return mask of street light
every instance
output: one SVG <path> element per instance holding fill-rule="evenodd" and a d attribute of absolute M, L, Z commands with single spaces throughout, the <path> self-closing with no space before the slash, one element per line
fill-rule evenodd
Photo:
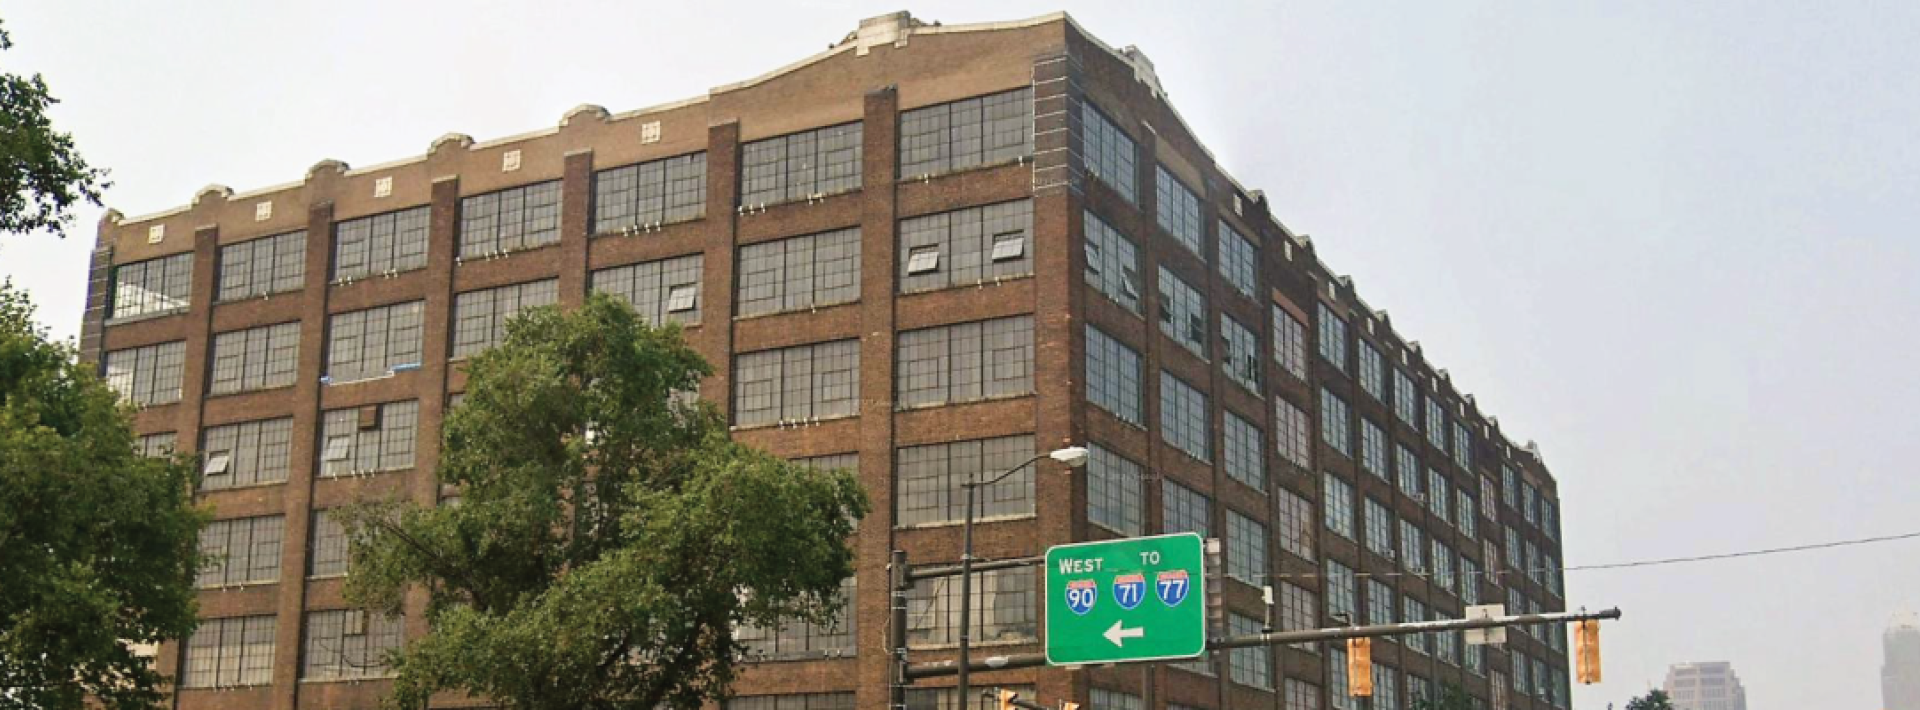
<path fill-rule="evenodd" d="M 1045 458 L 1051 459 L 1070 469 L 1084 466 L 1088 457 L 1088 449 L 1078 446 L 1067 446 L 1029 459 L 985 481 L 974 479 L 961 484 L 965 491 L 965 509 L 961 563 L 959 662 L 957 674 L 957 692 L 963 710 L 969 698 L 970 688 L 969 682 L 971 618 L 971 582 L 976 491 L 981 487 L 990 486 Z"/>

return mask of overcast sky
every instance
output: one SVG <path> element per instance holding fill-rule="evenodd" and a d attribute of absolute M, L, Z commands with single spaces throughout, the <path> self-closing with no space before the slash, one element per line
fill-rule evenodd
<path fill-rule="evenodd" d="M 1278 3 L 1098 2 L 1064 8 L 1110 45 L 1142 47 L 1182 114 L 1241 183 L 1265 191 L 1288 226 L 1312 235 L 1325 261 L 1342 271 L 1517 439 L 1537 438 L 1564 497 L 1566 563 L 1577 565 L 1709 553 L 1920 530 L 1917 333 L 1920 308 L 1920 2 L 1608 2 Z M 490 2 L 161 3 L 50 0 L 0 8 L 18 47 L 0 56 L 6 70 L 44 72 L 61 100 L 55 119 L 115 181 L 108 203 L 132 216 L 182 205 L 209 182 L 242 190 L 294 180 L 323 157 L 364 165 L 420 154 L 439 134 L 462 131 L 482 140 L 549 126 L 580 102 L 620 111 L 696 95 L 810 55 L 896 4 L 810 0 L 746 9 L 717 4 Z M 1920 607 L 1920 541 L 1664 568 L 1568 573 L 1569 604 L 1626 610 L 1605 632 L 1606 684 L 1575 689 L 1576 707 L 1600 710 L 1658 683 L 1670 662 L 1728 659 L 1746 682 L 1752 708 L 1879 709 L 1880 632 L 1897 609 Z M 84 210 L 67 241 L 45 236 L 0 240 L 0 272 L 31 290 L 56 335 L 76 334 L 97 210 Z M 925 3 L 911 9 L 921 18 L 955 23 L 1033 17 L 1057 6 L 975 1 Z"/>

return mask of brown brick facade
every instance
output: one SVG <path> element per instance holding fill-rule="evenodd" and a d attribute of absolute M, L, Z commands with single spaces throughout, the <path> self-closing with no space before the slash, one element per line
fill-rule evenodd
<path fill-rule="evenodd" d="M 368 495 L 399 495 L 432 506 L 443 493 L 432 475 L 447 398 L 466 384 L 460 360 L 449 360 L 454 295 L 478 289 L 557 277 L 560 306 L 579 305 L 594 269 L 702 254 L 701 323 L 686 329 L 690 342 L 716 366 L 700 395 L 725 410 L 732 406 L 732 354 L 835 340 L 859 340 L 858 416 L 793 425 L 739 428 L 737 438 L 789 458 L 854 453 L 876 509 L 858 533 L 857 653 L 851 658 L 762 663 L 744 675 L 739 694 L 852 691 L 860 708 L 886 707 L 888 678 L 886 560 L 891 549 L 906 549 L 916 563 L 953 561 L 961 551 L 959 526 L 894 527 L 894 452 L 898 447 L 1029 433 L 1040 450 L 1092 441 L 1145 467 L 1141 516 L 1147 533 L 1160 531 L 1163 479 L 1212 495 L 1211 528 L 1221 536 L 1230 509 L 1279 531 L 1280 489 L 1319 502 L 1326 472 L 1340 477 L 1372 496 L 1474 560 L 1512 524 L 1554 560 L 1560 544 L 1496 500 L 1482 500 L 1480 481 L 1509 464 L 1557 505 L 1554 483 L 1536 454 L 1515 445 L 1351 287 L 1319 261 L 1309 240 L 1285 230 L 1258 192 L 1244 190 L 1219 168 L 1157 89 L 1149 64 L 1133 50 L 1113 51 L 1062 14 L 992 26 L 922 26 L 901 15 L 864 22 L 862 34 L 804 63 L 682 103 L 616 115 L 592 106 L 574 110 L 554 129 L 486 143 L 449 135 L 417 159 L 357 170 L 323 160 L 300 183 L 243 195 L 212 187 L 185 208 L 145 218 L 103 220 L 82 340 L 88 356 L 139 345 L 186 340 L 187 362 L 180 403 L 149 407 L 136 418 L 140 433 L 177 432 L 180 450 L 195 450 L 206 427 L 272 417 L 294 420 L 287 481 L 201 494 L 221 518 L 285 514 L 280 582 L 202 593 L 203 617 L 273 615 L 278 621 L 271 685 L 179 691 L 173 704 L 185 708 L 375 708 L 386 683 L 301 681 L 303 614 L 342 606 L 340 580 L 305 577 L 312 512 Z M 1010 315 L 1032 315 L 1034 394 L 900 412 L 893 405 L 899 332 Z M 921 293 L 899 294 L 900 220 L 1016 199 L 1032 199 L 1032 276 Z M 1020 161 L 921 179 L 899 179 L 902 111 L 1024 87 L 1033 91 L 1033 153 Z M 764 316 L 734 317 L 740 246 L 859 226 L 861 285 L 856 302 Z M 862 123 L 862 189 L 754 209 L 740 209 L 742 146 L 750 141 L 857 120 Z M 1274 693 L 1233 683 L 1222 653 L 1210 677 L 1164 664 L 1092 669 L 1029 669 L 978 674 L 975 684 L 1034 684 L 1042 702 L 1087 701 L 1093 687 L 1140 695 L 1145 707 L 1276 708 Z M 1431 518 L 1424 505 L 1325 445 L 1317 429 L 1323 387 L 1387 431 L 1485 508 L 1474 538 Z M 1313 353 L 1314 321 L 1323 303 L 1473 432 L 1473 470 L 1464 470 L 1355 382 Z M 696 152 L 707 153 L 705 217 L 631 234 L 594 234 L 594 171 Z M 415 300 L 425 301 L 421 367 L 366 381 L 323 385 L 329 315 Z M 420 401 L 414 469 L 325 479 L 316 471 L 322 411 L 413 399 Z M 553 244 L 493 258 L 455 259 L 462 197 L 553 179 L 561 180 L 559 239 Z M 984 559 L 1037 554 L 1049 545 L 1114 535 L 1089 521 L 1086 477 L 1045 464 L 1035 476 L 1035 516 L 981 525 L 976 553 Z M 333 226 L 342 220 L 429 205 L 426 267 L 342 284 L 330 280 Z M 292 387 L 207 398 L 208 344 L 215 333 L 292 320 L 301 323 L 298 378 Z M 305 289 L 264 298 L 215 303 L 219 247 L 300 229 L 307 231 Z M 107 267 L 184 251 L 195 253 L 191 302 L 185 312 L 129 322 L 109 322 Z M 1087 323 L 1141 354 L 1142 427 L 1085 402 Z M 1141 314 L 1131 312 L 1087 286 L 1083 211 L 1091 211 L 1137 244 Z M 1090 100 L 1136 143 L 1136 205 L 1085 170 L 1080 106 Z M 1213 461 L 1197 461 L 1158 436 L 1162 370 L 1207 393 Z M 1322 559 L 1336 559 L 1362 573 L 1393 572 L 1394 566 L 1315 522 L 1315 560 L 1301 559 L 1266 541 L 1270 574 L 1313 591 L 1323 611 Z M 1160 334 L 1156 282 L 1162 266 L 1203 293 L 1209 306 L 1204 360 Z M 1156 165 L 1177 176 L 1200 196 L 1205 255 L 1195 256 L 1156 225 Z M 1490 699 L 1489 674 L 1506 671 L 1507 650 L 1488 651 L 1482 675 L 1382 642 L 1375 659 Z M 1229 411 L 1261 429 L 1266 491 L 1226 476 L 1220 434 Z M 1233 383 L 1221 368 L 1221 314 L 1251 328 L 1260 341 L 1260 393 Z M 1241 294 L 1220 274 L 1215 231 L 1223 220 L 1259 246 L 1257 299 Z M 1281 459 L 1274 442 L 1276 398 L 1304 409 L 1315 419 L 1312 471 Z M 1308 325 L 1308 377 L 1289 376 L 1273 358 L 1274 308 L 1298 314 Z M 1275 687 L 1304 679 L 1327 708 L 1327 655 L 1276 651 Z M 1481 585 L 1483 603 L 1504 603 L 1507 585 L 1554 610 L 1564 602 L 1524 575 L 1508 572 Z M 1395 576 L 1397 593 L 1458 613 L 1459 601 L 1424 578 Z M 1263 618 L 1260 589 L 1229 580 L 1223 598 L 1238 614 Z M 1517 634 L 1509 646 L 1565 672 L 1564 654 Z M 409 635 L 425 634 L 422 597 L 407 604 Z M 162 649 L 161 669 L 179 671 L 181 643 Z M 1550 707 L 1507 690 L 1508 708 Z M 913 651 L 915 661 L 951 658 L 950 648 Z M 980 648 L 980 655 L 1039 649 L 1030 644 Z M 507 151 L 518 151 L 518 168 L 505 171 Z"/>

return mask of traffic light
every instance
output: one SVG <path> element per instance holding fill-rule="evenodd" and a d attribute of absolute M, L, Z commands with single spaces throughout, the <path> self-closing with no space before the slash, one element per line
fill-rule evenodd
<path fill-rule="evenodd" d="M 1018 693 L 1012 690 L 1006 689 L 999 689 L 997 693 L 998 705 L 998 710 L 1016 710 L 1015 700 L 1018 698 Z"/>
<path fill-rule="evenodd" d="M 1597 619 L 1573 622 L 1575 657 L 1575 674 L 1577 682 L 1584 684 L 1592 684 L 1601 682 L 1601 662 L 1599 641 L 1600 623 Z"/>
<path fill-rule="evenodd" d="M 1373 688 L 1372 678 L 1371 638 L 1354 638 L 1347 641 L 1348 663 L 1347 671 L 1349 695 L 1355 697 L 1371 697 Z"/>

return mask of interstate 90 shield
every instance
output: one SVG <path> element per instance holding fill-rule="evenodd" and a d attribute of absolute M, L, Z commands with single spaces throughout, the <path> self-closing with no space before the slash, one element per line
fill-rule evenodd
<path fill-rule="evenodd" d="M 1097 601 L 1098 593 L 1098 585 L 1096 581 L 1091 579 L 1069 581 L 1065 586 L 1065 595 L 1068 608 L 1077 615 L 1084 615 L 1091 611 Z"/>

